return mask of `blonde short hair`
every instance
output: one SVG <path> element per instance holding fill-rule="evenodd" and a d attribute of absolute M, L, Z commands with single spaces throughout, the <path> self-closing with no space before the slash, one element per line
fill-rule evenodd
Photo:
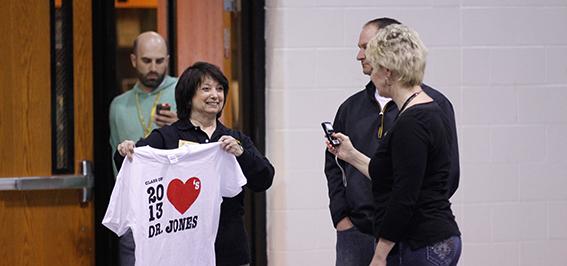
<path fill-rule="evenodd" d="M 380 29 L 375 37 L 367 43 L 366 57 L 374 69 L 378 69 L 384 67 L 392 71 L 396 80 L 403 86 L 410 87 L 418 85 L 422 83 L 425 70 L 427 50 L 417 33 L 413 30 L 406 26 L 398 24 L 393 24 Z"/>

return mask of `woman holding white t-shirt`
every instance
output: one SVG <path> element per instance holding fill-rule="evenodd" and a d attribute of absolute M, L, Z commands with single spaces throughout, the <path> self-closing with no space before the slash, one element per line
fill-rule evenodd
<path fill-rule="evenodd" d="M 200 143 L 221 142 L 221 147 L 228 152 L 235 155 L 247 180 L 246 187 L 256 192 L 266 191 L 272 184 L 274 173 L 274 168 L 265 156 L 258 151 L 249 137 L 242 133 L 225 127 L 218 119 L 226 102 L 226 96 L 228 92 L 228 80 L 217 66 L 204 62 L 198 62 L 186 69 L 180 77 L 175 90 L 175 97 L 179 120 L 171 125 L 156 129 L 146 138 L 135 143 L 131 140 L 127 140 L 118 145 L 115 157 L 116 165 L 120 166 L 125 156 L 131 157 L 135 147 L 148 145 L 154 148 L 163 149 L 175 149 L 187 142 Z M 221 208 L 219 227 L 215 243 L 216 261 L 217 265 L 245 265 L 250 263 L 250 254 L 243 220 L 244 208 L 244 191 L 235 197 L 224 199 Z"/>

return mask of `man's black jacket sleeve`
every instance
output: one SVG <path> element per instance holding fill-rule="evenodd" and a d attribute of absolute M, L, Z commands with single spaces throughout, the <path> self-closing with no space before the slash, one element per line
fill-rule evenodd
<path fill-rule="evenodd" d="M 328 191 L 330 202 L 329 206 L 333 223 L 335 227 L 342 219 L 349 216 L 348 210 L 348 206 L 345 193 L 346 189 L 343 184 L 342 173 L 335 160 L 335 156 L 326 150 L 325 153 L 325 172 L 327 179 Z M 344 132 L 344 119 L 342 105 L 337 112 L 333 125 L 335 132 Z M 338 160 L 344 168 L 344 161 L 340 160 Z"/>

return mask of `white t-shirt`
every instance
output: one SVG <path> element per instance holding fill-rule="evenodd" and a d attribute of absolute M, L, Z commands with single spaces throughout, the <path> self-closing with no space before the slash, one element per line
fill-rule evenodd
<path fill-rule="evenodd" d="M 214 245 L 218 227 L 222 197 L 234 197 L 242 191 L 242 186 L 246 184 L 246 180 L 234 155 L 222 150 L 219 143 L 187 145 L 177 149 L 168 150 L 155 149 L 148 146 L 135 148 L 132 161 L 125 159 L 117 178 L 105 216 L 102 223 L 119 236 L 123 235 L 129 227 L 132 230 L 136 246 L 135 251 L 136 265 L 215 265 L 215 254 Z"/>

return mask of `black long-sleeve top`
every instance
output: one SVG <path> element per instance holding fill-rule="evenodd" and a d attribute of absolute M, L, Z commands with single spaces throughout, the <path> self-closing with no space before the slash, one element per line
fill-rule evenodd
<path fill-rule="evenodd" d="M 370 162 L 369 173 L 372 178 L 374 200 L 376 211 L 374 230 L 376 238 L 383 238 L 396 242 L 403 241 L 408 243 L 414 249 L 460 234 L 450 207 L 448 192 L 450 190 L 449 175 L 451 167 L 451 147 L 452 139 L 456 137 L 451 133 L 448 120 L 436 102 L 413 105 L 400 115 L 392 127 L 386 134 L 381 144 Z"/>
<path fill-rule="evenodd" d="M 180 147 L 180 141 L 188 141 L 198 143 L 205 143 L 216 142 L 224 135 L 229 135 L 240 141 L 245 152 L 236 158 L 247 180 L 246 187 L 255 192 L 261 192 L 266 190 L 271 186 L 275 171 L 269 160 L 258 151 L 249 137 L 242 133 L 228 128 L 217 120 L 217 126 L 211 138 L 197 126 L 188 121 L 179 120 L 171 125 L 154 130 L 147 138 L 139 140 L 136 144 L 137 147 L 149 145 L 154 148 L 163 149 L 174 149 Z M 243 220 L 244 208 L 244 190 L 233 198 L 223 198 L 220 215 L 219 226 L 215 243 L 216 265 L 242 265 L 250 263 L 250 254 Z M 124 158 L 116 152 L 114 158 L 117 166 L 121 166 Z"/>

